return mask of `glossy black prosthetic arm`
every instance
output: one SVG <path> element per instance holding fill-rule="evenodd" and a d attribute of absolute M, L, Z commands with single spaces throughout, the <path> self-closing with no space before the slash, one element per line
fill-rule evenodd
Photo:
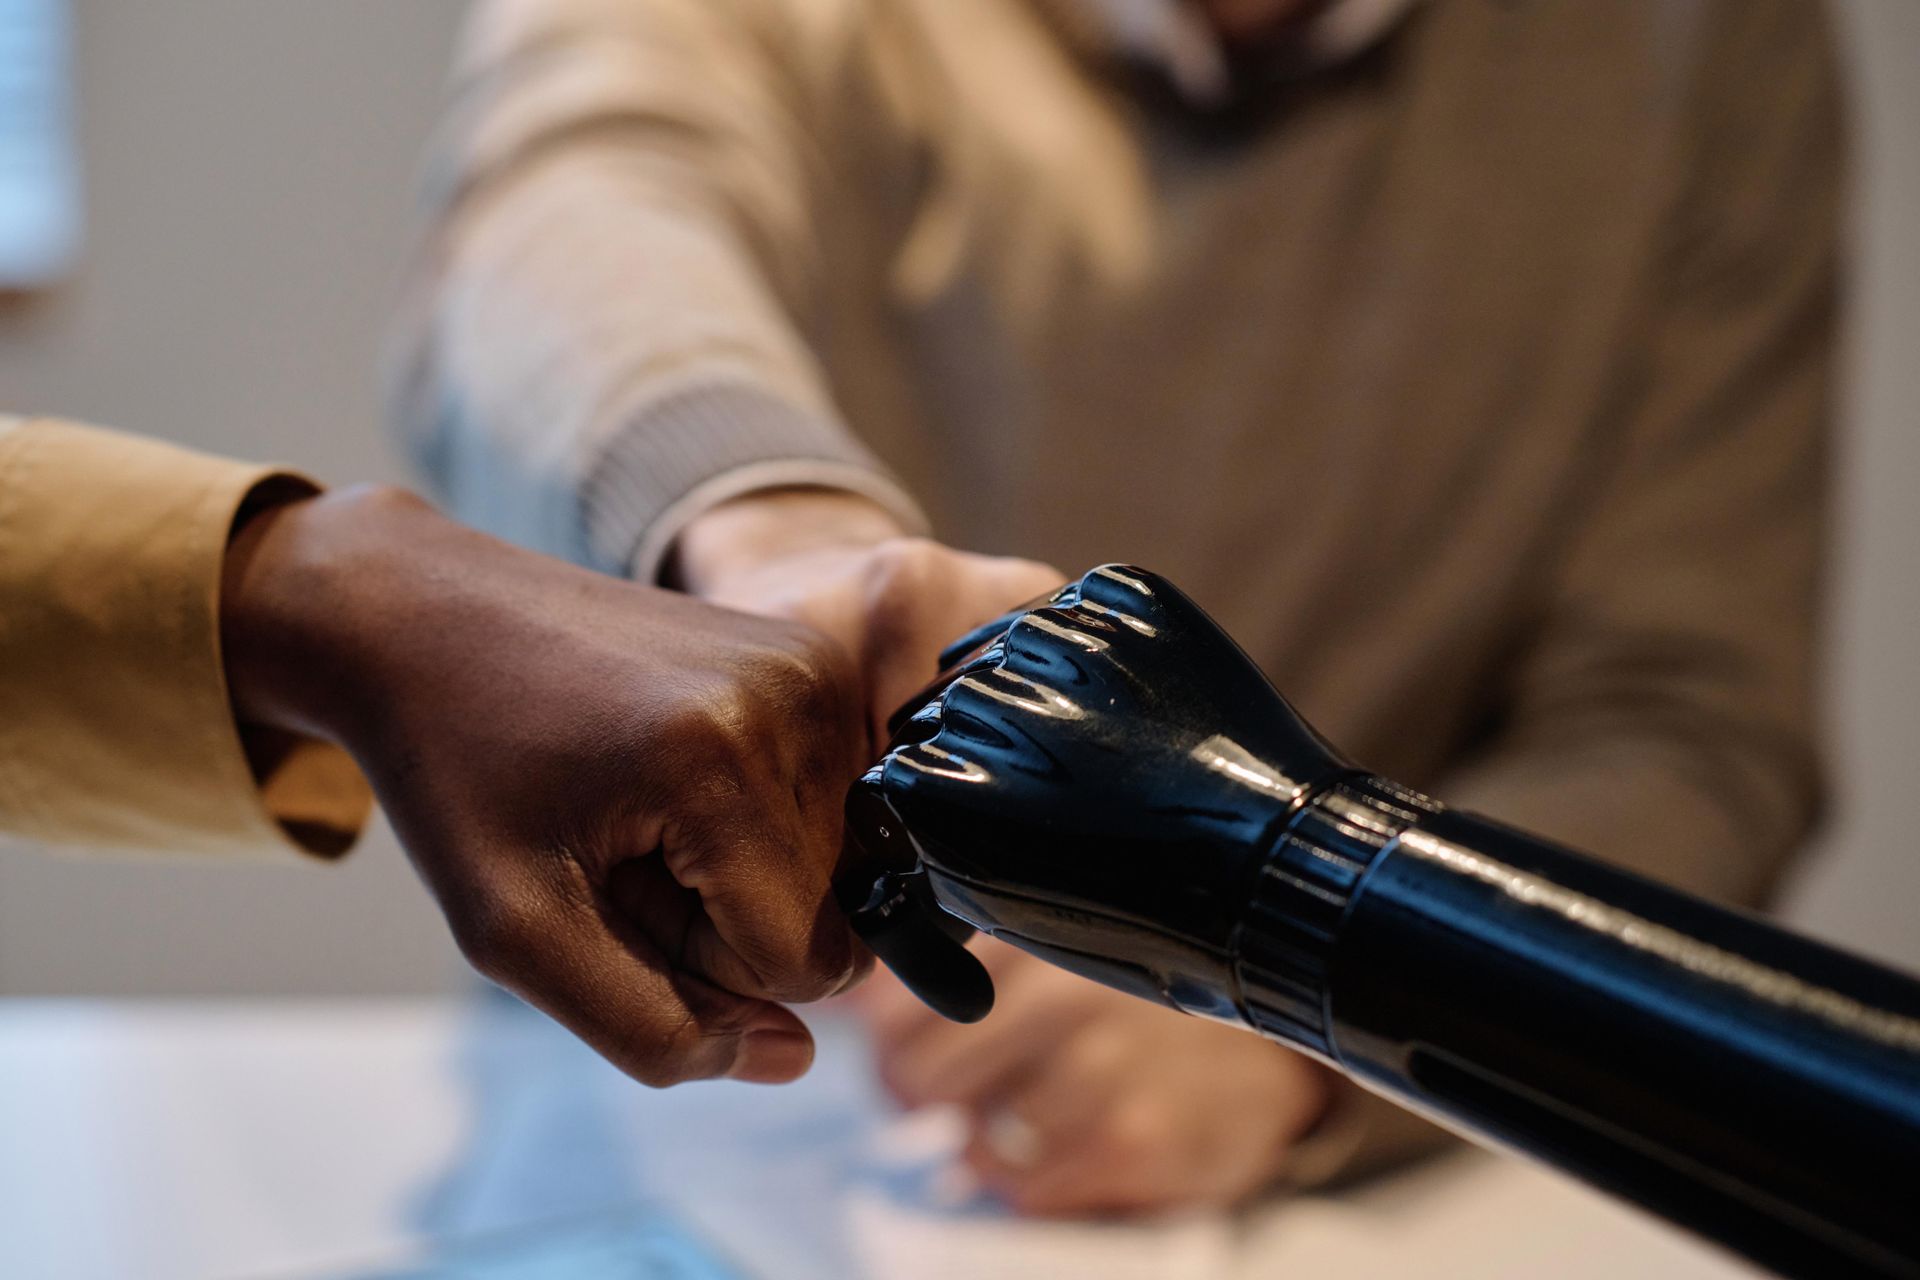
<path fill-rule="evenodd" d="M 1437 811 L 1399 833 L 1374 859 L 1331 939 L 1333 958 L 1324 987 L 1324 1033 L 1331 1057 L 1350 1074 L 1463 1130 L 1532 1154 L 1792 1276 L 1920 1275 L 1920 984 L 1751 917 L 1725 910 L 1471 815 Z M 1250 941 L 1241 963 L 1249 995 L 1266 983 L 1251 967 L 1266 945 Z"/>
<path fill-rule="evenodd" d="M 1303 723 L 1217 625 L 1166 581 L 1138 569 L 1107 567 L 988 631 L 899 723 L 894 746 L 849 798 L 849 834 L 874 876 L 847 885 L 842 896 L 882 957 L 938 1009 L 961 1018 L 985 1013 L 991 985 L 954 938 L 969 924 L 1108 985 L 1247 1027 L 1318 1054 L 1360 1080 L 1463 1131 L 1537 1156 L 1792 1275 L 1920 1275 L 1920 983 L 1478 817 L 1455 812 L 1349 765 Z"/>

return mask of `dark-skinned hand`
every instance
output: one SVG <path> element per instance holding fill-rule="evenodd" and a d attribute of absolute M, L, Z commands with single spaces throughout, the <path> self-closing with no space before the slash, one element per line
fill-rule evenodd
<path fill-rule="evenodd" d="M 629 1075 L 654 1086 L 712 1076 L 774 1083 L 800 1076 L 811 1062 L 812 1039 L 784 1003 L 820 998 L 850 985 L 866 959 L 828 892 L 839 849 L 843 790 L 864 762 L 863 698 L 839 650 L 809 631 L 578 569 L 472 532 L 397 489 L 347 490 L 274 507 L 247 520 L 235 535 L 223 590 L 222 635 L 235 709 L 244 725 L 333 739 L 354 754 L 474 967 L 560 1021 Z"/>

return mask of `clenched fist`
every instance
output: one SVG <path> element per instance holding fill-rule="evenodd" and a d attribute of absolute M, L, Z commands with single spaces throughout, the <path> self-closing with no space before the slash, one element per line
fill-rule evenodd
<path fill-rule="evenodd" d="M 787 491 L 752 495 L 725 504 L 691 522 L 676 547 L 675 574 L 685 589 L 710 601 L 759 614 L 805 623 L 838 641 L 853 660 L 865 698 L 871 748 L 876 752 L 885 745 L 884 723 L 894 710 L 934 678 L 940 649 L 969 630 L 1060 586 L 1064 575 L 1034 561 L 966 553 L 923 538 L 907 537 L 879 506 L 853 495 L 816 491 Z"/>
<path fill-rule="evenodd" d="M 812 1058 L 808 1031 L 781 1003 L 822 997 L 850 984 L 865 957 L 828 892 L 840 848 L 842 795 L 865 761 L 861 700 L 840 650 L 811 632 L 570 567 L 462 528 L 400 491 L 363 488 L 298 501 L 255 516 L 236 535 L 223 592 L 222 632 L 236 713 L 250 729 L 316 735 L 345 745 L 365 771 L 469 960 L 482 972 L 556 1018 L 634 1078 L 657 1085 L 713 1075 L 773 1083 L 801 1075 Z"/>

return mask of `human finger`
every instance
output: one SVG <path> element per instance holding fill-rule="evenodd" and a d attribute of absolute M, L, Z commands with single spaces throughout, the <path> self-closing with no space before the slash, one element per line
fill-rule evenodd
<path fill-rule="evenodd" d="M 749 780 L 714 778 L 701 797 L 685 803 L 663 829 L 660 859 L 670 880 L 697 897 L 698 911 L 689 910 L 690 900 L 665 893 L 631 904 L 646 918 L 678 914 L 684 926 L 680 954 L 691 967 L 744 994 L 791 1002 L 822 998 L 846 988 L 869 961 L 832 894 L 829 877 L 839 854 L 837 840 L 801 821 L 792 793 Z"/>
<path fill-rule="evenodd" d="M 657 1087 L 694 1079 L 724 1077 L 778 1083 L 802 1075 L 813 1058 L 811 1036 L 795 1016 L 775 1003 L 738 996 L 692 973 L 675 972 L 655 944 L 598 901 L 580 868 L 538 875 L 525 871 L 501 879 L 448 915 L 463 952 L 478 971 L 554 1018 L 632 1078 Z"/>

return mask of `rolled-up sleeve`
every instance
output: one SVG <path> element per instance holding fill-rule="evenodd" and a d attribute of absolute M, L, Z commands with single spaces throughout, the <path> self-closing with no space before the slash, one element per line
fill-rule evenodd
<path fill-rule="evenodd" d="M 348 849 L 371 811 L 370 790 L 348 756 L 330 743 L 249 735 L 234 720 L 219 647 L 219 590 L 226 547 L 237 513 L 264 486 L 294 494 L 314 487 L 296 475 L 209 457 L 160 443 L 59 421 L 0 419 L 0 832 L 42 843 L 107 849 L 335 856 Z"/>

